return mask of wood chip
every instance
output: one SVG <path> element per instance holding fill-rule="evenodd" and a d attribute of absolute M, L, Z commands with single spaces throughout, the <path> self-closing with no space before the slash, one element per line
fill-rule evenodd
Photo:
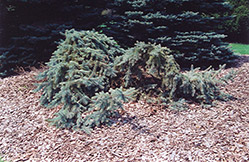
<path fill-rule="evenodd" d="M 39 104 L 40 93 L 33 93 L 32 90 L 36 87 L 32 85 L 37 82 L 34 76 L 38 74 L 39 70 L 35 70 L 16 76 L 0 79 L 0 155 L 4 160 L 11 161 L 249 161 L 249 99 L 249 56 L 241 56 L 236 67 L 223 70 L 221 75 L 225 75 L 232 70 L 239 72 L 234 80 L 221 89 L 237 98 L 227 102 L 217 102 L 217 106 L 206 109 L 201 108 L 198 104 L 191 104 L 189 110 L 178 112 L 166 110 L 149 105 L 142 101 L 135 103 L 129 103 L 124 106 L 126 112 L 118 122 L 111 127 L 96 128 L 90 136 L 82 132 L 76 132 L 65 130 L 59 130 L 49 126 L 45 119 L 52 117 L 59 108 L 51 109 L 46 109 Z M 159 109 L 152 113 L 149 111 Z"/>

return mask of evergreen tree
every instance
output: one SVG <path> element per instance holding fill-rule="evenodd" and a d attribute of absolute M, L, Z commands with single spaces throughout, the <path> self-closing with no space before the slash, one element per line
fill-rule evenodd
<path fill-rule="evenodd" d="M 72 1 L 40 0 L 4 0 L 0 2 L 3 3 L 5 11 L 0 11 L 1 12 L 6 12 L 5 17 L 4 27 L 2 32 L 5 33 L 2 46 L 0 48 L 0 77 L 4 77 L 9 75 L 14 74 L 14 69 L 18 66 L 26 67 L 29 66 L 37 66 L 38 62 L 44 62 L 48 61 L 52 53 L 56 49 L 57 43 L 55 42 L 62 38 L 59 32 L 63 32 L 67 29 L 75 28 L 76 29 L 89 29 L 95 28 L 98 24 L 103 22 L 104 20 L 101 15 L 106 1 L 94 0 L 88 1 L 84 0 Z"/>
<path fill-rule="evenodd" d="M 216 65 L 233 62 L 234 58 L 237 58 L 233 55 L 232 51 L 227 48 L 227 44 L 221 41 L 225 36 L 219 28 L 219 25 L 230 17 L 224 17 L 224 12 L 229 9 L 230 6 L 222 0 L 152 0 L 113 0 L 115 1 L 108 6 L 112 9 L 112 14 L 108 23 L 101 26 L 100 27 L 104 33 L 115 38 L 122 46 L 131 46 L 137 41 L 135 40 L 141 41 L 159 43 L 171 49 L 175 58 L 180 65 L 184 67 L 190 67 L 191 64 L 204 67 L 205 66 Z M 212 16 L 217 13 L 221 16 Z"/>
<path fill-rule="evenodd" d="M 231 42 L 237 42 L 248 43 L 249 45 L 249 1 L 247 0 L 227 0 L 232 6 L 232 10 L 227 11 L 227 14 L 235 17 L 231 20 L 226 21 L 223 27 L 228 35 L 228 36 L 227 40 Z"/>

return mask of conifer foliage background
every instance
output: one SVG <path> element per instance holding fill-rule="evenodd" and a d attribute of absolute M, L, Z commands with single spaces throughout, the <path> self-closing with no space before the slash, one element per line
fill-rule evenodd
<path fill-rule="evenodd" d="M 47 62 L 56 48 L 56 41 L 62 38 L 59 33 L 72 28 L 80 30 L 90 30 L 94 28 L 99 31 L 103 32 L 118 41 L 121 46 L 132 47 L 136 41 L 150 42 L 160 44 L 171 49 L 177 62 L 182 66 L 188 67 L 192 64 L 199 66 L 204 66 L 215 65 L 232 62 L 235 57 L 222 40 L 225 37 L 219 27 L 228 17 L 224 16 L 224 12 L 230 9 L 229 5 L 222 0 L 143 0 L 93 0 L 89 1 L 81 0 L 74 1 L 38 0 L 1 0 L 6 11 L 4 15 L 4 28 L 2 36 L 3 44 L 0 50 L 0 77 L 4 77 L 13 74 L 17 66 L 33 66 L 38 64 L 38 62 Z"/>
<path fill-rule="evenodd" d="M 89 1 L 81 0 L 74 1 L 42 0 L 1 0 L 3 11 L 0 12 L 4 14 L 2 37 L 3 42 L 0 46 L 0 77 L 3 77 L 15 74 L 15 70 L 17 66 L 27 67 L 28 66 L 37 66 L 39 62 L 44 62 L 48 61 L 57 45 L 57 41 L 62 38 L 60 32 L 63 32 L 67 29 L 75 28 L 78 29 L 91 29 L 102 23 L 104 19 L 101 15 L 101 13 L 107 0 L 93 0 Z"/>
<path fill-rule="evenodd" d="M 229 63 L 233 61 L 235 57 L 232 52 L 222 40 L 226 37 L 218 27 L 230 18 L 223 14 L 231 8 L 224 0 L 153 0 L 113 0 L 115 1 L 108 6 L 113 10 L 113 13 L 106 25 L 102 30 L 106 34 L 115 38 L 122 46 L 132 46 L 137 40 L 141 41 L 159 43 L 171 49 L 177 62 L 182 66 L 188 67 L 192 64 L 202 67 L 212 65 L 217 66 L 220 64 Z"/>
<path fill-rule="evenodd" d="M 234 19 L 226 21 L 223 27 L 228 35 L 228 38 L 229 42 L 236 42 L 245 43 L 249 44 L 249 1 L 247 0 L 227 0 L 232 6 L 232 10 L 227 11 L 227 15 L 232 15 Z"/>

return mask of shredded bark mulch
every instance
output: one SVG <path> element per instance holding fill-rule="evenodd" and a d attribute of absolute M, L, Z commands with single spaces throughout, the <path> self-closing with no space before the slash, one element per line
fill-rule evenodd
<path fill-rule="evenodd" d="M 142 101 L 135 103 L 129 103 L 125 105 L 125 109 L 126 113 L 114 124 L 110 127 L 96 128 L 90 136 L 83 132 L 79 132 L 57 129 L 49 125 L 45 120 L 52 117 L 58 109 L 47 109 L 39 105 L 40 93 L 33 93 L 32 90 L 36 87 L 32 84 L 36 83 L 35 77 L 40 71 L 36 70 L 0 80 L 0 157 L 7 161 L 94 161 L 249 161 L 249 60 L 249 56 L 241 56 L 236 67 L 230 68 L 222 71 L 223 75 L 232 70 L 238 71 L 235 79 L 224 87 L 220 87 L 225 91 L 235 97 L 235 99 L 227 102 L 218 101 L 215 107 L 207 108 L 203 108 L 197 104 L 190 104 L 190 109 L 183 111 L 175 111 L 159 108 L 155 106 L 149 105 Z"/>

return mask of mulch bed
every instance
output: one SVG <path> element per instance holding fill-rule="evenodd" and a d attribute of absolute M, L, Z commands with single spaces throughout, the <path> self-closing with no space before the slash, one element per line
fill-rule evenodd
<path fill-rule="evenodd" d="M 236 67 L 231 68 L 221 71 L 225 74 L 232 69 L 238 72 L 236 78 L 222 89 L 226 92 L 234 96 L 236 99 L 226 102 L 218 101 L 216 106 L 206 109 L 197 104 L 190 104 L 190 109 L 183 111 L 175 111 L 164 109 L 149 105 L 142 101 L 135 103 L 129 103 L 125 105 L 125 109 L 126 113 L 116 123 L 109 127 L 96 128 L 90 136 L 83 132 L 79 132 L 57 129 L 49 125 L 45 120 L 51 117 L 59 109 L 47 109 L 39 105 L 40 93 L 33 93 L 32 90 L 36 81 L 34 76 L 38 74 L 40 70 L 34 70 L 16 76 L 0 79 L 0 156 L 7 161 L 93 161 L 249 161 L 249 60 L 249 56 L 241 56 Z"/>

